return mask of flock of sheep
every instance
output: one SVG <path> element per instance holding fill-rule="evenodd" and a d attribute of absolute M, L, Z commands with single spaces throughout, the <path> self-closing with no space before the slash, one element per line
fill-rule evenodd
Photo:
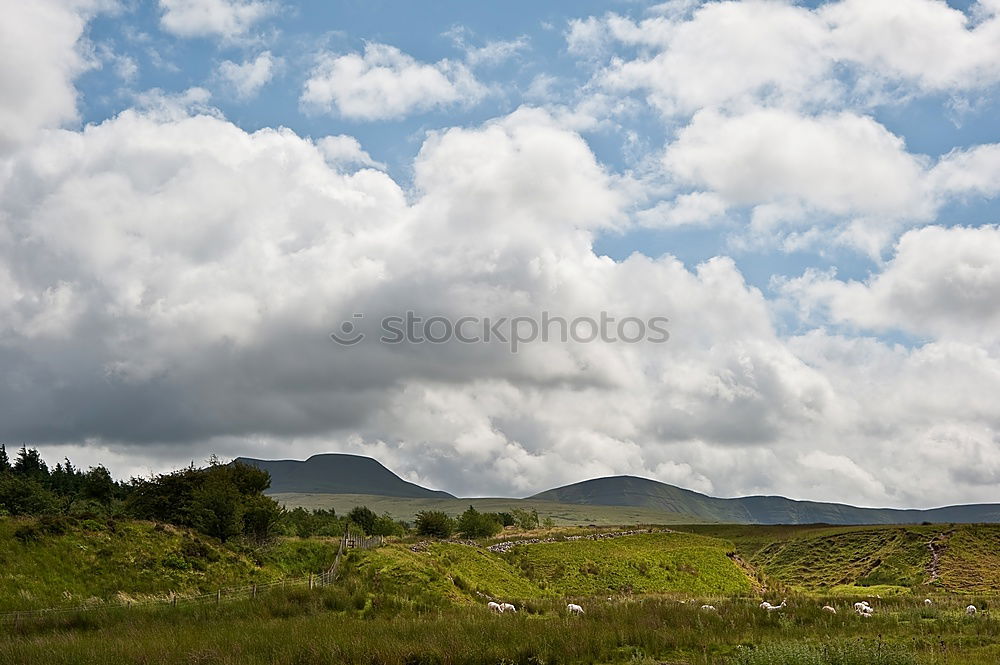
<path fill-rule="evenodd" d="M 487 603 L 487 608 L 492 612 L 499 614 L 507 612 L 518 612 L 514 604 L 491 601 Z M 853 604 L 854 611 L 861 617 L 870 618 L 874 613 L 874 607 L 870 605 L 868 601 L 864 600 Z M 766 601 L 761 602 L 759 607 L 769 613 L 784 609 L 787 605 L 787 601 L 783 599 L 780 605 L 774 605 Z M 581 615 L 585 613 L 581 605 L 570 603 L 566 606 L 566 610 L 569 615 Z M 965 615 L 974 616 L 978 611 L 976 607 L 970 604 L 965 609 Z M 824 605 L 821 610 L 829 613 L 837 614 L 837 609 L 829 605 Z M 701 606 L 700 610 L 713 612 L 718 610 L 712 605 L 706 604 Z M 931 606 L 934 602 L 928 598 L 923 601 L 925 606 Z"/>

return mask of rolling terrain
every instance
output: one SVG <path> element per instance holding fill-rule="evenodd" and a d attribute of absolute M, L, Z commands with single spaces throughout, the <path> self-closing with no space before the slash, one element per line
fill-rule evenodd
<path fill-rule="evenodd" d="M 608 505 L 652 508 L 697 516 L 704 521 L 759 524 L 917 524 L 924 522 L 1000 523 L 1000 504 L 977 504 L 950 506 L 927 510 L 864 508 L 843 504 L 793 500 L 777 496 L 756 496 L 733 498 L 716 498 L 649 479 L 630 476 L 617 476 L 589 480 L 553 489 L 534 495 L 530 499 L 589 505 Z"/>
<path fill-rule="evenodd" d="M 235 460 L 267 470 L 273 479 L 268 493 L 289 507 L 332 508 L 344 513 L 355 505 L 367 505 L 378 513 L 389 512 L 395 519 L 411 520 L 419 510 L 438 510 L 458 514 L 472 503 L 477 509 L 491 511 L 535 507 L 561 524 L 688 523 L 875 525 L 884 524 L 956 523 L 1000 523 L 1000 504 L 976 504 L 949 506 L 925 510 L 857 507 L 846 504 L 795 500 L 777 496 L 755 496 L 731 498 L 717 498 L 650 479 L 628 476 L 598 478 L 548 490 L 523 499 L 509 498 L 457 498 L 446 492 L 428 489 L 404 480 L 372 458 L 332 453 L 315 455 L 304 461 L 288 460 L 269 461 L 242 457 Z"/>

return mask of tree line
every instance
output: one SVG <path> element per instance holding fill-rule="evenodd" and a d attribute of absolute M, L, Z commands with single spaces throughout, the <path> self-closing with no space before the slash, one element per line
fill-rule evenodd
<path fill-rule="evenodd" d="M 102 464 L 82 471 L 67 458 L 50 468 L 35 448 L 21 447 L 12 460 L 5 446 L 0 443 L 0 516 L 25 516 L 118 517 L 156 521 L 190 528 L 225 542 L 238 536 L 261 542 L 277 534 L 304 537 L 342 535 L 349 524 L 369 535 L 400 536 L 485 538 L 493 536 L 509 525 L 531 530 L 541 524 L 536 510 L 515 509 L 508 512 L 479 512 L 472 506 L 455 518 L 442 511 L 420 511 L 412 523 L 395 519 L 387 513 L 379 515 L 366 506 L 357 506 L 341 517 L 332 509 L 286 509 L 264 493 L 271 483 L 269 472 L 240 462 L 224 463 L 213 456 L 203 468 L 192 465 L 177 471 L 124 481 L 115 479 Z"/>

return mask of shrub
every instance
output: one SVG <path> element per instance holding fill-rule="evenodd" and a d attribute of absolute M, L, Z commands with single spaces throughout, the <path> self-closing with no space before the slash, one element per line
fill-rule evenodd
<path fill-rule="evenodd" d="M 447 538 L 451 536 L 455 529 L 455 521 L 445 513 L 440 511 L 421 511 L 416 516 L 415 524 L 418 535 L 440 538 Z"/>

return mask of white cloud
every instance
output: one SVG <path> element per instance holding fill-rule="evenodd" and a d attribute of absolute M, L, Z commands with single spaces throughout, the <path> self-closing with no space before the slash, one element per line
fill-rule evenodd
<path fill-rule="evenodd" d="M 280 65 L 280 60 L 273 57 L 270 51 L 264 51 L 255 58 L 239 64 L 229 60 L 223 61 L 216 70 L 216 75 L 230 87 L 238 98 L 242 100 L 247 100 L 256 96 L 264 85 L 271 81 L 276 67 Z"/>
<path fill-rule="evenodd" d="M 938 0 L 844 0 L 822 4 L 813 9 L 781 1 L 707 2 L 692 11 L 688 2 L 673 7 L 665 14 L 636 21 L 615 14 L 571 21 L 566 37 L 570 53 L 598 58 L 618 44 L 641 48 L 637 56 L 616 57 L 598 72 L 597 82 L 611 90 L 644 90 L 650 102 L 666 115 L 689 114 L 708 107 L 740 108 L 761 103 L 788 108 L 877 103 L 911 95 L 983 89 L 1000 81 L 1000 16 L 993 1 L 976 3 L 968 15 Z"/>
<path fill-rule="evenodd" d="M 361 146 L 360 142 L 356 138 L 347 135 L 326 136 L 317 141 L 317 146 L 329 164 L 337 166 L 348 166 L 355 165 L 385 170 L 386 165 L 373 159 Z"/>
<path fill-rule="evenodd" d="M 394 47 L 385 44 L 367 43 L 363 54 L 353 53 L 343 55 L 321 54 L 305 85 L 300 102 L 307 109 L 319 112 L 336 113 L 347 118 L 365 120 L 396 118 L 416 112 L 458 104 L 469 104 L 479 100 L 486 91 L 464 64 L 443 60 L 433 64 L 421 63 Z"/>
<path fill-rule="evenodd" d="M 39 0 L 30 2 L 7 2 L 0 4 L 0 91 L 0 155 L 26 143 L 40 129 L 74 122 L 77 118 L 76 105 L 77 94 L 72 81 L 89 66 L 76 47 L 86 22 L 86 14 L 94 3 Z"/>
<path fill-rule="evenodd" d="M 880 272 L 864 282 L 836 280 L 833 276 L 812 272 L 783 284 L 781 290 L 809 316 L 822 313 L 833 322 L 875 331 L 901 330 L 914 334 L 944 339 L 995 342 L 1000 339 L 1000 229 L 992 226 L 976 228 L 932 226 L 906 232 L 899 241 L 894 256 Z"/>
<path fill-rule="evenodd" d="M 217 36 L 229 39 L 244 35 L 252 26 L 275 12 L 277 8 L 273 2 L 262 0 L 158 0 L 162 13 L 160 24 L 164 30 L 180 37 L 196 37 Z"/>
<path fill-rule="evenodd" d="M 790 202 L 838 215 L 863 214 L 898 216 L 926 216 L 926 205 L 922 188 L 923 160 L 906 152 L 903 142 L 871 118 L 845 113 L 808 117 L 785 111 L 761 109 L 741 115 L 729 116 L 710 111 L 700 112 L 667 149 L 664 162 L 669 171 L 686 182 L 706 187 L 718 193 L 731 205 L 753 205 L 772 202 Z"/>
<path fill-rule="evenodd" d="M 858 65 L 866 86 L 897 81 L 910 83 L 927 92 L 959 90 L 988 86 L 1000 81 L 1000 21 L 995 4 L 987 2 L 973 4 L 983 19 L 974 25 L 967 15 L 943 2 L 932 0 L 883 0 L 876 2 L 861 0 L 843 0 L 820 7 L 818 11 L 829 26 L 833 59 Z"/>

